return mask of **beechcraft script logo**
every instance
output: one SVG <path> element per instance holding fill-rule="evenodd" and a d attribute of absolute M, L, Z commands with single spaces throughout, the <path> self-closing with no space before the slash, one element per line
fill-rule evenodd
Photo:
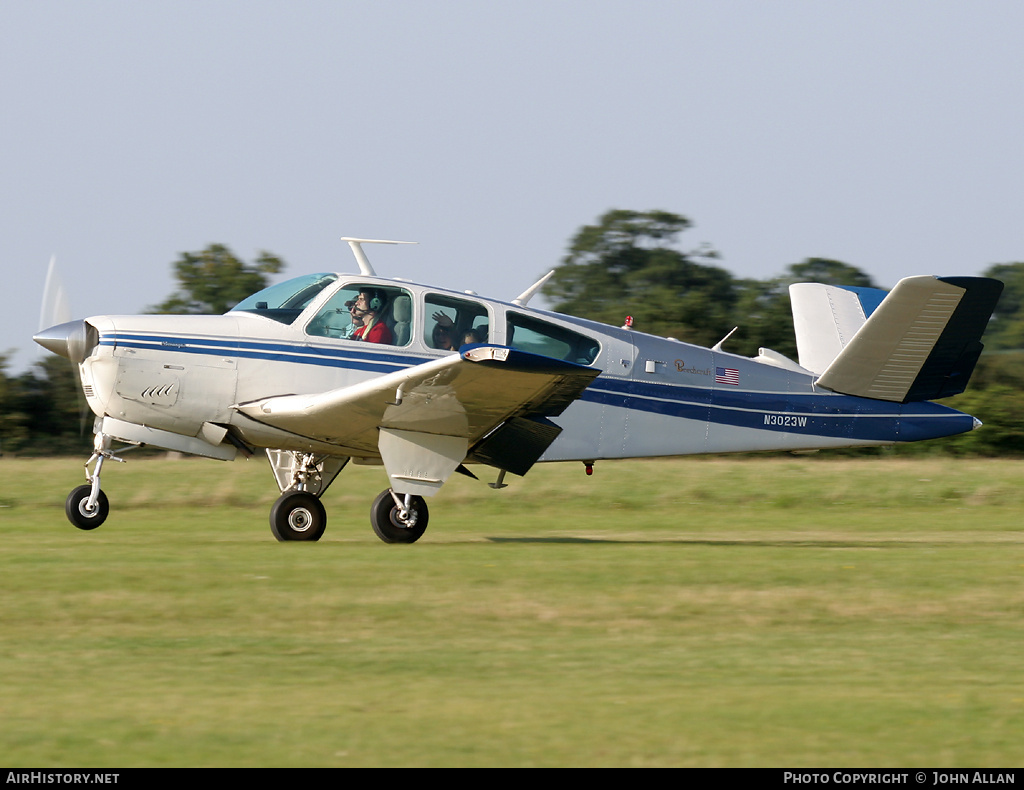
<path fill-rule="evenodd" d="M 738 369 L 730 368 L 716 367 L 715 383 L 738 386 L 739 384 L 739 374 Z"/>

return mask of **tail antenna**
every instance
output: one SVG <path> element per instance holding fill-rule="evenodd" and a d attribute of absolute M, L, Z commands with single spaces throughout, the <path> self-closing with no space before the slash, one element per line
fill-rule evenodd
<path fill-rule="evenodd" d="M 371 239 L 367 239 L 347 237 L 342 237 L 341 240 L 347 242 L 353 251 L 361 273 L 365 276 L 376 276 L 376 273 L 362 249 L 361 245 L 366 243 L 383 244 L 415 244 L 418 242 Z"/>

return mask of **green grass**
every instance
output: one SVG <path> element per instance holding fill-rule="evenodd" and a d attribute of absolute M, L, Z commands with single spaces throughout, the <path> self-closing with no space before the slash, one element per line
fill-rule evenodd
<path fill-rule="evenodd" d="M 104 469 L 112 516 L 96 532 L 78 532 L 63 517 L 63 497 L 84 479 L 80 460 L 0 460 L 0 685 L 0 765 L 40 767 L 225 766 L 1017 766 L 1024 760 L 1024 462 L 935 459 L 738 458 L 602 463 L 588 479 L 579 464 L 542 467 L 500 492 L 459 476 L 431 504 L 431 526 L 415 546 L 385 545 L 368 528 L 369 504 L 385 482 L 380 468 L 346 469 L 326 496 L 329 530 L 318 544 L 278 544 L 271 536 L 266 516 L 277 492 L 265 462 L 137 460 Z"/>

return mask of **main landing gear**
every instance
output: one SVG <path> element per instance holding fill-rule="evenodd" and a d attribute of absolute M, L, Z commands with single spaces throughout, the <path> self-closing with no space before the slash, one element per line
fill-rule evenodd
<path fill-rule="evenodd" d="M 386 543 L 413 543 L 423 535 L 427 527 L 429 516 L 426 502 L 419 496 L 395 494 L 391 489 L 386 489 L 376 498 L 371 509 L 371 525 L 376 535 Z M 283 493 L 273 505 L 270 515 L 270 524 L 273 535 L 280 541 L 317 541 L 323 536 L 327 523 L 326 511 L 321 501 L 315 496 L 307 492 L 290 490 Z"/>
<path fill-rule="evenodd" d="M 386 543 L 413 543 L 423 535 L 427 527 L 429 515 L 425 500 L 417 495 L 400 495 L 387 488 L 376 498 L 371 509 L 371 524 L 376 535 Z"/>
<path fill-rule="evenodd" d="M 270 524 L 272 532 L 278 541 L 318 541 L 324 532 L 327 524 L 326 510 L 320 500 L 312 494 L 302 491 L 288 491 L 280 496 L 271 509 Z"/>
<path fill-rule="evenodd" d="M 268 450 L 267 454 L 281 494 L 270 510 L 270 527 L 275 538 L 280 541 L 318 541 L 324 533 L 327 525 L 327 514 L 320 498 L 349 459 L 328 457 L 292 451 Z M 416 495 L 400 495 L 387 488 L 374 500 L 370 515 L 371 525 L 376 535 L 386 543 L 413 543 L 425 533 L 428 521 L 428 508 L 423 498 Z"/>

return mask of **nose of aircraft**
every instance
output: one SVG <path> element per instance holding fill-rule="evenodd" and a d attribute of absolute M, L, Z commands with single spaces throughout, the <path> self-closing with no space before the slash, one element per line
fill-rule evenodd
<path fill-rule="evenodd" d="M 84 361 L 98 341 L 97 331 L 87 321 L 77 320 L 49 327 L 32 336 L 34 341 L 48 350 L 59 355 L 67 358 L 76 363 L 80 363 Z"/>

